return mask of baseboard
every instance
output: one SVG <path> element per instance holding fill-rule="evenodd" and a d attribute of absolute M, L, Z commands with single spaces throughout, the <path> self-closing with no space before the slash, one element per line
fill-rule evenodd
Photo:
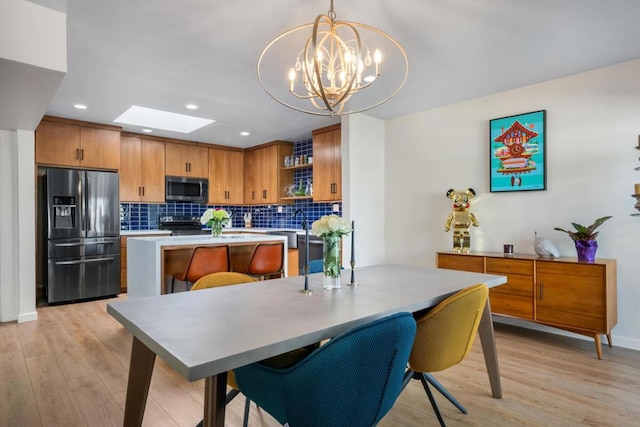
<path fill-rule="evenodd" d="M 520 319 L 513 318 L 494 315 L 493 318 L 494 322 L 515 326 L 538 331 L 590 341 L 594 340 L 587 336 L 574 333 L 560 329 Z M 612 339 L 614 346 L 634 350 L 640 351 L 640 340 L 618 336 L 612 333 Z"/>
<path fill-rule="evenodd" d="M 39 320 L 38 319 L 38 315 L 37 311 L 33 311 L 33 312 L 19 314 L 17 318 L 19 324 L 20 323 Z"/>
<path fill-rule="evenodd" d="M 13 313 L 2 314 L 4 315 L 0 316 L 0 323 L 15 321 L 17 320 L 18 316 L 17 312 L 11 312 Z"/>

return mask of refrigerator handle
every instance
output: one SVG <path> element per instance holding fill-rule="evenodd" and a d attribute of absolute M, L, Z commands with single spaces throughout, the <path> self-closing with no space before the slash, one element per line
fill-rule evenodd
<path fill-rule="evenodd" d="M 89 201 L 90 196 L 89 191 L 89 185 L 87 175 L 85 172 L 83 175 L 84 203 L 84 212 L 86 223 L 86 231 L 91 231 L 91 221 Z"/>
<path fill-rule="evenodd" d="M 81 173 L 78 189 L 80 204 L 80 227 L 81 231 L 86 231 L 86 214 L 85 193 L 84 195 L 85 190 L 84 173 Z"/>

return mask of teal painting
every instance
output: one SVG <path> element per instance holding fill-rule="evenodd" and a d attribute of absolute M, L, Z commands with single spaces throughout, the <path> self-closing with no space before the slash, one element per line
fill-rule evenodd
<path fill-rule="evenodd" d="M 546 110 L 532 112 L 494 119 L 490 120 L 490 192 L 504 192 L 546 190 Z"/>

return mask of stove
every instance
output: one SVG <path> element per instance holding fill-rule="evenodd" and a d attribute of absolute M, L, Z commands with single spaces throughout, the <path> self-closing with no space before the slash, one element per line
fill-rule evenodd
<path fill-rule="evenodd" d="M 210 231 L 202 229 L 202 225 L 200 222 L 200 216 L 182 215 L 166 215 L 164 216 L 160 216 L 158 222 L 158 228 L 161 230 L 170 230 L 172 235 L 197 235 L 210 233 Z"/>

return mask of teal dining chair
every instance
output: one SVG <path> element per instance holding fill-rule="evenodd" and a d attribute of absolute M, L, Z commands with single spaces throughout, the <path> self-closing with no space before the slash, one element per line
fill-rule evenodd
<path fill-rule="evenodd" d="M 333 338 L 300 361 L 288 367 L 276 368 L 260 362 L 234 369 L 236 380 L 241 392 L 281 423 L 293 427 L 344 427 L 366 427 L 376 425 L 392 407 L 402 388 L 402 380 L 415 335 L 416 323 L 410 313 L 398 313 L 351 329 Z"/>

